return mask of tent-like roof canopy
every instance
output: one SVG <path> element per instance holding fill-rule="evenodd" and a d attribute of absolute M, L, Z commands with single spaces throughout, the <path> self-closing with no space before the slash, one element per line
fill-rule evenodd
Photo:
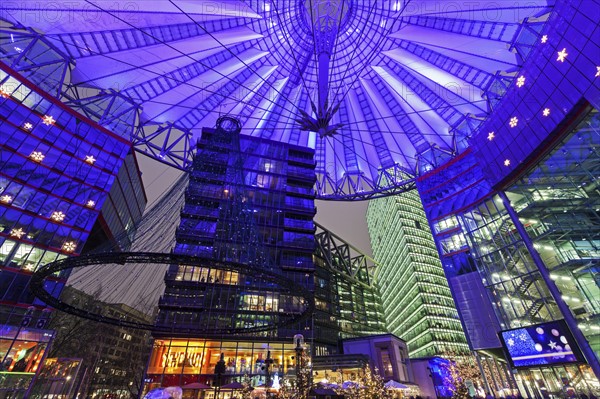
<path fill-rule="evenodd" d="M 219 115 L 230 114 L 240 119 L 244 133 L 315 148 L 319 197 L 327 199 L 357 199 L 405 190 L 411 179 L 465 149 L 472 133 L 492 110 L 513 82 L 532 47 L 539 41 L 539 33 L 551 8 L 547 0 L 512 1 L 362 0 L 141 0 L 113 1 L 87 0 L 73 3 L 43 3 L 36 1 L 22 1 L 5 5 L 0 57 L 5 62 L 13 64 L 28 43 L 18 44 L 28 35 L 39 35 L 53 49 L 68 58 L 69 70 L 57 95 L 110 128 L 131 136 L 138 149 L 166 163 L 183 168 L 189 163 L 191 146 L 203 127 L 213 127 Z M 326 125 L 336 127 L 329 133 L 305 130 L 299 120 L 312 118 L 318 122 L 320 109 L 331 111 Z"/>

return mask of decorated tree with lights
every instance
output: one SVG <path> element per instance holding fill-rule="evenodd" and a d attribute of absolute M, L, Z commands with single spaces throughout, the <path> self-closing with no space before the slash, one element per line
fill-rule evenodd
<path fill-rule="evenodd" d="M 242 379 L 242 383 L 241 381 L 243 387 L 240 391 L 240 399 L 253 399 L 252 393 L 253 389 L 250 377 L 246 374 L 245 374 Z"/>
<path fill-rule="evenodd" d="M 280 399 L 307 399 L 313 386 L 312 383 L 312 370 L 310 364 L 311 360 L 306 350 L 301 354 L 298 373 L 295 380 L 282 379 L 281 384 L 277 398 Z"/>
<path fill-rule="evenodd" d="M 385 387 L 383 379 L 376 370 L 373 372 L 369 366 L 365 366 L 356 383 L 349 386 L 345 389 L 338 390 L 339 394 L 344 395 L 346 399 L 393 399 L 393 394 Z"/>
<path fill-rule="evenodd" d="M 458 356 L 446 355 L 445 358 L 449 361 L 446 367 L 445 379 L 444 383 L 452 387 L 452 398 L 459 399 L 470 399 L 471 397 L 469 392 L 468 381 L 474 385 L 481 380 L 481 375 L 473 356 Z"/>

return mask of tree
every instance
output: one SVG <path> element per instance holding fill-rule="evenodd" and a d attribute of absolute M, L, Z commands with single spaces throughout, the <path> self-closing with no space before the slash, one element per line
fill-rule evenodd
<path fill-rule="evenodd" d="M 344 395 L 346 399 L 392 399 L 394 394 L 385 388 L 384 381 L 377 371 L 377 368 L 374 373 L 369 366 L 364 366 L 357 381 L 346 389 L 337 390 L 340 395 Z"/>
<path fill-rule="evenodd" d="M 481 375 L 473 356 L 445 356 L 448 361 L 449 361 L 446 367 L 445 379 L 444 383 L 452 387 L 452 398 L 457 399 L 470 399 L 469 388 L 468 383 L 475 385 L 476 382 L 480 384 Z"/>
<path fill-rule="evenodd" d="M 245 374 L 242 379 L 242 383 L 243 387 L 241 391 L 240 392 L 240 398 L 243 399 L 252 399 L 252 393 L 253 389 L 250 377 L 246 374 Z"/>
<path fill-rule="evenodd" d="M 312 380 L 312 370 L 310 366 L 310 357 L 306 351 L 303 351 L 300 359 L 299 369 L 295 380 L 282 379 L 280 388 L 277 397 L 279 399 L 306 399 L 309 397 L 310 391 L 313 387 Z"/>

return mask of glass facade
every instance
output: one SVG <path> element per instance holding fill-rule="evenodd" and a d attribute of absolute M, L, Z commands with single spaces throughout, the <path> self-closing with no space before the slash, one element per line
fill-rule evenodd
<path fill-rule="evenodd" d="M 486 326 L 496 332 L 562 319 L 566 316 L 557 302 L 562 300 L 576 320 L 577 329 L 583 334 L 584 340 L 578 339 L 578 345 L 583 348 L 591 346 L 591 353 L 599 356 L 600 330 L 597 326 L 599 290 L 597 264 L 599 256 L 597 252 L 600 199 L 597 190 L 600 156 L 598 152 L 600 119 L 598 110 L 588 110 L 549 151 L 520 176 L 512 181 L 503 192 L 494 192 L 491 187 L 482 185 L 470 197 L 472 203 L 460 202 L 462 209 L 448 214 L 439 213 L 441 207 L 429 208 L 433 227 L 451 286 L 457 287 L 461 279 L 469 278 L 473 284 L 483 286 L 482 298 L 491 304 L 490 308 L 497 321 Z M 547 392 L 559 393 L 571 390 L 577 393 L 594 392 L 600 389 L 598 381 L 587 366 L 578 364 L 540 368 L 532 366 L 517 372 L 515 379 L 521 393 L 530 397 L 542 396 Z M 456 174 L 475 182 L 481 175 L 471 157 L 466 156 L 462 165 L 456 164 L 448 167 L 443 184 L 430 192 L 421 185 L 424 201 L 439 201 L 433 193 L 446 192 L 443 202 L 454 208 L 458 201 L 449 189 Z M 489 351 L 501 347 L 500 343 L 481 335 L 481 325 L 472 324 L 469 315 L 484 305 L 462 302 L 458 306 L 469 333 L 469 342 L 474 349 Z M 492 386 L 512 388 L 511 378 L 504 382 L 489 381 Z M 481 354 L 484 369 L 493 358 Z M 474 171 L 466 176 L 461 169 L 469 169 L 469 165 Z M 559 298 L 552 291 L 551 283 L 557 287 Z M 553 283 L 543 280 L 546 272 Z M 559 342 L 556 350 L 563 349 Z"/>
<path fill-rule="evenodd" d="M 136 231 L 142 220 L 147 201 L 135 152 L 130 152 L 124 160 L 123 165 L 119 170 L 115 180 L 110 189 L 108 199 L 104 202 L 99 216 L 93 228 L 85 247 L 84 252 L 90 251 L 99 245 L 112 245 L 123 251 L 127 251 L 131 248 Z"/>
<path fill-rule="evenodd" d="M 414 358 L 440 355 L 446 353 L 466 354 L 469 350 L 450 290 L 448 286 L 420 199 L 418 193 L 410 192 L 395 196 L 370 201 L 367 212 L 367 221 L 375 260 L 379 263 L 377 278 L 389 331 L 407 342 L 410 356 Z"/>
<path fill-rule="evenodd" d="M 45 264 L 81 252 L 125 157 L 131 149 L 130 143 L 114 135 L 60 103 L 21 75 L 0 64 L 0 86 L 2 90 L 0 101 L 0 322 L 2 327 L 0 341 L 0 392 L 9 392 L 20 397 L 28 387 L 44 356 L 53 331 L 45 329 L 49 316 L 42 303 L 34 298 L 27 288 L 32 273 Z M 56 295 L 60 293 L 68 275 L 62 274 L 48 281 L 48 290 Z"/>
<path fill-rule="evenodd" d="M 383 309 L 378 288 L 375 282 L 374 275 L 377 265 L 375 261 L 336 235 L 317 224 L 317 231 L 315 237 L 317 245 L 314 257 L 315 268 L 314 281 L 315 310 L 313 318 L 314 326 L 314 355 L 319 356 L 328 356 L 340 353 L 340 340 L 351 338 L 382 334 L 387 332 Z"/>

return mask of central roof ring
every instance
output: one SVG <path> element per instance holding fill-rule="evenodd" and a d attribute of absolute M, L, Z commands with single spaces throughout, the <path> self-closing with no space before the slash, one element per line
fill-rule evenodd
<path fill-rule="evenodd" d="M 320 13 L 326 12 L 337 15 L 337 21 L 339 21 L 338 34 L 344 30 L 355 14 L 355 0 L 304 0 L 296 3 L 297 11 L 297 15 L 301 16 L 303 24 L 303 28 L 312 36 L 313 32 L 313 26 Z M 337 12 L 338 8 L 341 11 L 341 17 Z"/>

